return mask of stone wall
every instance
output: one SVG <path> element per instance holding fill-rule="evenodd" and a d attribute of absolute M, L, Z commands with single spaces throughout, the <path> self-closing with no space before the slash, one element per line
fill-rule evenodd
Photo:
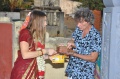
<path fill-rule="evenodd" d="M 77 8 L 77 6 L 81 4 L 81 3 L 73 1 L 67 0 L 60 0 L 60 6 L 62 10 L 65 14 L 70 14 L 74 13 Z"/>
<path fill-rule="evenodd" d="M 102 58 L 101 63 L 101 79 L 120 79 L 120 69 L 119 71 L 120 67 L 120 0 L 103 0 L 103 1 L 105 5 L 105 7 L 103 11 L 103 15 L 102 30 L 102 45 L 101 60 Z"/>
<path fill-rule="evenodd" d="M 77 8 L 77 6 L 81 4 L 81 3 L 73 1 L 67 0 L 34 0 L 34 5 L 38 7 L 45 6 L 49 6 L 49 1 L 53 2 L 54 6 L 59 6 L 61 8 L 62 12 L 64 12 L 66 14 L 70 14 L 74 13 Z"/>
<path fill-rule="evenodd" d="M 60 4 L 60 0 L 34 0 L 34 5 L 38 7 L 45 6 L 59 6 Z"/>
<path fill-rule="evenodd" d="M 13 20 L 19 20 L 20 18 L 20 13 L 18 12 L 0 12 L 0 17 L 8 17 L 12 19 Z"/>

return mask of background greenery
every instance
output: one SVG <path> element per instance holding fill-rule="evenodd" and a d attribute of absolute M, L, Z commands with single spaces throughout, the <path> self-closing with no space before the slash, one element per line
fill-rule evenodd
<path fill-rule="evenodd" d="M 19 9 L 29 9 L 33 6 L 30 6 L 34 4 L 34 0 L 0 0 L 0 11 L 17 11 Z M 77 1 L 82 3 L 83 4 L 77 7 L 81 7 L 80 6 L 88 7 L 92 10 L 103 10 L 104 7 L 103 0 L 71 0 L 73 1 Z"/>
<path fill-rule="evenodd" d="M 33 5 L 34 1 L 35 0 L 0 0 L 0 11 L 19 11 L 21 9 L 29 9 L 33 6 L 30 5 Z"/>
<path fill-rule="evenodd" d="M 83 4 L 77 7 L 83 6 L 84 7 L 88 7 L 92 10 L 103 10 L 104 6 L 105 7 L 103 3 L 103 0 L 71 0 L 73 1 L 77 1 L 82 3 Z"/>

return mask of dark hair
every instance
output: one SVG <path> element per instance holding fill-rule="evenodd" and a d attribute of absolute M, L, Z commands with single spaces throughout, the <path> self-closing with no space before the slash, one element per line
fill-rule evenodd
<path fill-rule="evenodd" d="M 94 15 L 90 9 L 88 8 L 80 7 L 78 11 L 75 12 L 74 19 L 77 21 L 79 21 L 83 20 L 90 23 L 91 25 L 94 24 Z"/>
<path fill-rule="evenodd" d="M 34 38 L 37 40 L 40 40 L 42 44 L 43 43 L 44 43 L 45 34 L 45 30 L 44 23 L 46 14 L 44 12 L 36 10 L 33 10 L 30 15 L 30 20 L 28 24 L 27 29 L 29 29 L 29 30 Z"/>

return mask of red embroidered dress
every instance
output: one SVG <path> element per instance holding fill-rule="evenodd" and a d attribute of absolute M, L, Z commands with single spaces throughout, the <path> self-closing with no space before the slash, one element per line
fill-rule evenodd
<path fill-rule="evenodd" d="M 9 79 L 39 79 L 37 78 L 38 76 L 38 70 L 36 58 L 27 59 L 23 59 L 21 53 L 20 49 L 18 52 L 18 58 L 17 58 L 15 63 L 14 64 L 13 70 L 12 70 L 11 74 L 11 78 Z M 23 29 L 20 31 L 19 40 L 19 44 L 22 40 L 23 41 L 29 42 L 28 43 L 30 47 L 28 48 L 32 51 L 35 51 L 35 45 L 33 41 L 33 39 L 30 33 L 27 29 Z M 42 46 L 42 45 L 38 47 L 40 47 L 45 48 Z"/>

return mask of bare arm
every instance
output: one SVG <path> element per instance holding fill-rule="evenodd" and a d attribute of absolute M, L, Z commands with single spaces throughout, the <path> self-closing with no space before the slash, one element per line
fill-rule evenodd
<path fill-rule="evenodd" d="M 41 51 L 30 51 L 29 48 L 29 44 L 27 42 L 23 41 L 21 43 L 20 41 L 20 46 L 21 52 L 23 59 L 26 59 L 38 57 L 38 56 L 43 54 L 42 53 Z"/>
<path fill-rule="evenodd" d="M 89 55 L 84 55 L 75 53 L 71 54 L 76 57 L 80 58 L 84 60 L 92 62 L 96 62 L 96 61 L 98 57 L 98 53 L 97 52 L 93 52 Z"/>
<path fill-rule="evenodd" d="M 29 44 L 27 42 L 23 41 L 21 42 L 20 43 L 20 47 L 23 59 L 25 59 L 34 58 L 39 56 L 43 54 L 53 55 L 57 53 L 54 49 L 42 49 L 42 51 L 30 51 L 29 48 Z"/>

